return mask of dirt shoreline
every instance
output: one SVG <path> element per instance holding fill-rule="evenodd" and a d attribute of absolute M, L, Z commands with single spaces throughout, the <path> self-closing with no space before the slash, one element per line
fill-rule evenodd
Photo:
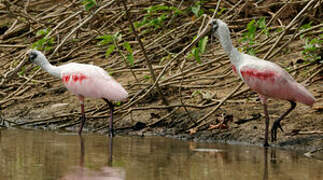
<path fill-rule="evenodd" d="M 134 126 L 126 126 L 127 123 L 120 123 L 117 119 L 116 126 L 116 134 L 120 135 L 143 136 L 160 136 L 178 139 L 180 140 L 213 143 L 222 143 L 243 145 L 262 146 L 263 144 L 264 130 L 264 116 L 259 117 L 254 120 L 238 125 L 236 124 L 238 115 L 234 115 L 234 119 L 233 122 L 229 122 L 229 128 L 225 129 L 219 129 L 209 130 L 205 127 L 197 132 L 193 134 L 184 131 L 176 126 L 169 128 L 167 123 L 158 127 L 145 127 L 146 123 L 140 121 L 139 120 Z M 316 134 L 314 130 L 320 129 L 319 127 L 315 128 L 316 124 L 323 124 L 319 119 L 321 112 L 310 112 L 312 118 L 315 114 L 318 119 L 313 119 L 308 122 L 303 122 L 309 124 L 310 121 L 313 126 L 304 127 L 303 131 L 312 127 L 313 134 L 304 135 L 294 134 L 290 134 L 295 130 L 291 127 L 299 127 L 301 123 L 298 121 L 293 121 L 293 119 L 298 117 L 302 108 L 309 108 L 300 104 L 300 107 L 285 120 L 282 125 L 285 132 L 278 131 L 278 142 L 270 142 L 270 147 L 295 151 L 303 153 L 319 149 L 323 147 L 323 134 Z M 57 109 L 52 109 L 53 105 L 48 105 L 43 108 L 34 109 L 25 115 L 23 122 L 21 116 L 3 116 L 3 119 L 8 122 L 25 123 L 26 121 L 35 121 L 35 119 L 53 117 L 53 114 L 57 114 Z M 108 130 L 108 127 L 98 130 L 94 129 L 96 123 L 107 123 L 107 118 L 103 118 L 98 120 L 94 120 L 89 117 L 89 119 L 86 123 L 84 131 L 87 133 L 96 133 L 107 134 Z M 33 129 L 49 129 L 55 131 L 58 126 L 49 124 L 40 126 L 36 125 L 32 126 L 28 125 L 20 126 L 23 128 L 25 127 Z M 78 124 L 77 122 L 72 126 L 60 129 L 70 131 L 77 132 L 78 128 Z M 16 114 L 17 110 L 16 108 L 15 111 L 10 113 L 6 110 L 6 115 L 12 114 Z M 56 119 L 64 122 L 63 118 L 56 117 Z M 67 117 L 73 119 L 80 119 L 76 116 L 74 117 Z M 142 127 L 138 127 L 138 122 L 140 122 Z M 144 113 L 141 117 L 145 117 Z M 66 104 L 60 104 L 65 106 Z M 17 114 L 23 114 L 21 112 Z M 174 121 L 170 119 L 169 121 Z"/>
<path fill-rule="evenodd" d="M 193 1 L 185 1 L 178 7 L 183 13 L 174 12 L 173 1 L 133 1 L 128 5 L 134 8 L 130 11 L 132 22 L 142 26 L 136 28 L 144 45 L 145 52 L 141 49 L 138 40 L 131 29 L 125 12 L 117 3 L 109 5 L 110 1 L 99 3 L 97 8 L 85 10 L 83 4 L 64 0 L 59 4 L 55 1 L 32 2 L 34 5 L 20 1 L 9 3 L 0 3 L 1 18 L 5 20 L 0 22 L 0 78 L 0 127 L 21 127 L 78 131 L 80 119 L 80 105 L 78 99 L 65 89 L 60 79 L 56 79 L 44 71 L 40 71 L 27 60 L 26 53 L 33 45 L 42 49 L 52 64 L 57 66 L 67 63 L 74 62 L 97 65 L 108 71 L 129 93 L 129 100 L 116 107 L 114 126 L 118 133 L 141 136 L 153 135 L 205 142 L 218 142 L 261 146 L 264 138 L 264 113 L 257 94 L 247 90 L 246 84 L 237 92 L 230 95 L 239 85 L 241 81 L 233 71 L 228 57 L 218 41 L 211 41 L 211 36 L 191 46 L 194 37 L 205 27 L 206 17 L 212 15 L 216 6 L 213 2 L 198 4 Z M 312 47 L 320 46 L 315 41 L 321 38 L 319 29 L 322 17 L 321 2 L 307 1 L 295 3 L 277 3 L 273 1 L 265 1 L 259 2 L 247 1 L 238 6 L 231 3 L 220 3 L 221 13 L 215 17 L 225 20 L 232 32 L 231 36 L 234 46 L 244 52 L 251 50 L 257 57 L 266 59 L 279 65 L 288 71 L 295 80 L 305 86 L 317 100 L 313 108 L 298 103 L 296 107 L 282 122 L 284 132 L 278 131 L 278 141 L 270 144 L 274 147 L 306 152 L 323 147 L 323 85 L 322 60 L 306 57 L 307 44 L 313 41 Z M 85 99 L 86 118 L 85 131 L 97 133 L 107 133 L 108 127 L 109 110 L 103 100 Z M 269 99 L 268 106 L 271 123 L 289 108 L 289 102 Z M 152 88 L 153 74 L 162 76 L 158 81 L 161 91 L 172 108 L 163 104 L 156 87 Z M 211 127 L 215 127 L 227 116 L 234 118 L 228 124 L 229 128 L 208 130 Z M 111 43 L 102 45 L 104 37 L 108 39 L 117 36 L 113 47 Z M 322 45 L 311 53 L 322 57 Z M 204 117 L 220 103 L 224 102 L 217 110 L 205 119 Z M 157 21 L 162 20 L 158 26 L 144 23 Z M 109 52 L 117 44 L 119 51 Z M 192 10 L 197 8 L 202 10 L 200 15 Z M 304 11 L 309 4 L 315 9 Z M 125 44 L 131 45 L 132 50 L 125 48 Z M 253 29 L 253 34 L 246 36 Z M 54 5 L 59 8 L 48 8 Z M 79 27 L 80 22 L 86 23 Z M 28 11 L 29 16 L 24 15 Z"/>

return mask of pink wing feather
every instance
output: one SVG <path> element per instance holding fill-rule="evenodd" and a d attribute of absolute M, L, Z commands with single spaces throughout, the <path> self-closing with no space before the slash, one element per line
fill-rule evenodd
<path fill-rule="evenodd" d="M 311 93 L 303 86 L 295 81 L 286 71 L 277 65 L 268 61 L 260 60 L 255 61 L 257 62 L 248 63 L 241 65 L 239 69 L 241 76 L 244 81 L 251 89 L 264 96 L 281 99 L 284 99 L 293 101 L 297 101 L 307 105 L 312 106 L 315 100 Z"/>
<path fill-rule="evenodd" d="M 59 67 L 63 69 L 62 70 L 61 77 L 63 82 L 67 89 L 71 91 L 74 95 L 80 95 L 86 97 L 101 98 L 105 98 L 112 101 L 121 101 L 125 100 L 128 96 L 128 94 L 121 84 L 112 78 L 106 71 L 99 67 L 91 65 L 80 64 L 76 63 L 71 63 Z"/>

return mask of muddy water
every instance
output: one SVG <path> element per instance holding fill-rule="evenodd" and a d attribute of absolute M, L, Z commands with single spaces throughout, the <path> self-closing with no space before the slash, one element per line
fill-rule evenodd
<path fill-rule="evenodd" d="M 81 139 L 77 134 L 29 130 L 0 130 L 0 179 L 6 180 L 11 179 L 18 180 L 57 179 L 80 180 L 91 179 L 103 179 L 154 180 L 175 180 L 238 179 L 242 180 L 259 179 L 309 179 L 313 180 L 323 179 L 323 161 L 307 158 L 298 153 L 271 149 L 267 151 L 260 147 L 217 144 L 207 144 L 182 141 L 159 137 L 122 137 L 118 136 L 113 139 L 112 146 L 107 136 L 88 134 L 84 134 Z"/>

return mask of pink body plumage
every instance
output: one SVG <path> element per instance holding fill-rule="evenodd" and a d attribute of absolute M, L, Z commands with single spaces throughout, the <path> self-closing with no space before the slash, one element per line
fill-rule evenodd
<path fill-rule="evenodd" d="M 63 82 L 67 89 L 71 91 L 74 94 L 79 96 L 97 98 L 104 98 L 113 101 L 121 101 L 125 100 L 128 96 L 128 94 L 121 84 L 114 80 L 106 71 L 99 67 L 91 65 L 74 63 L 64 65 L 60 66 L 61 70 L 61 77 Z"/>
<path fill-rule="evenodd" d="M 315 101 L 315 99 L 309 91 L 305 89 L 305 87 L 298 83 L 283 69 L 279 66 L 275 64 L 268 61 L 262 60 L 242 53 L 242 57 L 249 59 L 237 67 L 233 68 L 238 70 L 241 77 L 244 81 L 250 88 L 258 93 L 263 96 L 300 102 L 307 105 L 312 106 Z"/>

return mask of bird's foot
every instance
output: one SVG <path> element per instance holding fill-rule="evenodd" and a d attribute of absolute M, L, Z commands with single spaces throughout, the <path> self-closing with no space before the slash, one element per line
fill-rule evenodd
<path fill-rule="evenodd" d="M 278 127 L 283 133 L 284 131 L 281 126 L 280 123 L 280 121 L 274 121 L 271 131 L 271 138 L 272 142 L 276 141 L 277 139 L 277 131 Z"/>

